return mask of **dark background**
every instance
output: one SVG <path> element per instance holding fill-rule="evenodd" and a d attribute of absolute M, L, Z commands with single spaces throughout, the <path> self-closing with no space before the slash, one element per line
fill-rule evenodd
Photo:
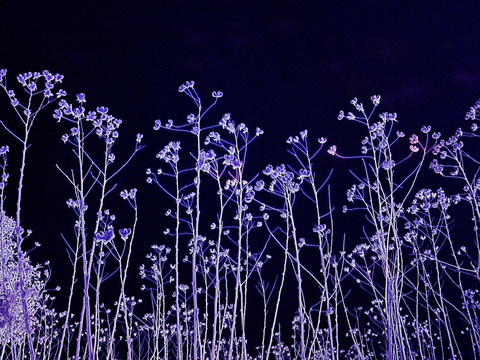
<path fill-rule="evenodd" d="M 8 68 L 11 85 L 19 72 L 48 70 L 65 75 L 63 84 L 72 102 L 76 92 L 86 92 L 88 108 L 106 104 L 114 115 L 123 120 L 121 139 L 127 155 L 137 132 L 143 133 L 146 148 L 119 180 L 119 188 L 138 187 L 141 211 L 148 216 L 140 221 L 136 261 L 141 262 L 150 245 L 156 241 L 162 212 L 169 207 L 145 187 L 145 167 L 156 168 L 154 154 L 173 137 L 152 132 L 154 119 L 181 119 L 194 110 L 190 101 L 176 91 L 185 80 L 194 80 L 200 94 L 208 98 L 212 90 L 222 90 L 224 95 L 210 119 L 216 123 L 223 112 L 231 112 L 236 122 L 244 122 L 253 130 L 257 125 L 265 130 L 265 135 L 253 145 L 252 171 L 260 171 L 266 164 L 284 162 L 287 137 L 307 128 L 313 138 L 325 136 L 339 147 L 358 153 L 361 128 L 356 125 L 336 121 L 339 109 L 350 110 L 349 101 L 356 96 L 367 105 L 372 94 L 382 94 L 382 111 L 398 112 L 399 128 L 410 133 L 429 123 L 434 129 L 450 133 L 463 123 L 464 114 L 480 95 L 480 7 L 477 1 L 398 2 L 296 1 L 255 2 L 245 1 L 161 1 L 35 2 L 10 1 L 0 4 L 0 68 Z M 50 118 L 53 107 L 43 113 L 37 124 L 27 172 L 23 225 L 35 231 L 29 242 L 40 241 L 43 247 L 31 254 L 36 261 L 50 260 L 54 271 L 52 287 L 70 273 L 60 232 L 70 236 L 72 217 L 66 210 L 65 201 L 72 195 L 67 183 L 55 168 L 56 163 L 67 169 L 74 158 L 59 138 L 68 128 Z M 12 140 L 2 129 L 0 143 L 11 146 L 11 180 L 7 209 L 13 209 L 18 150 Z M 0 118 L 7 124 L 16 121 L 2 94 Z M 345 188 L 334 195 L 343 200 Z"/>

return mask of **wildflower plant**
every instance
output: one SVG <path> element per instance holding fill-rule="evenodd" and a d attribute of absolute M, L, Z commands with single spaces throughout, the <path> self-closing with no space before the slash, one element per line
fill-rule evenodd
<path fill-rule="evenodd" d="M 60 138 L 64 143 L 72 148 L 77 164 L 77 168 L 68 172 L 58 168 L 66 178 L 73 188 L 73 197 L 66 201 L 66 205 L 73 210 L 75 216 L 74 229 L 75 240 L 69 247 L 73 268 L 71 289 L 65 314 L 66 324 L 64 325 L 58 353 L 58 359 L 62 358 L 64 344 L 68 331 L 68 322 L 72 313 L 72 301 L 75 291 L 75 281 L 77 274 L 77 266 L 83 280 L 82 298 L 83 298 L 77 338 L 75 342 L 75 357 L 79 358 L 80 354 L 86 352 L 89 359 L 94 359 L 99 352 L 105 352 L 107 359 L 115 357 L 116 331 L 121 317 L 124 321 L 128 358 L 132 359 L 132 332 L 129 317 L 125 287 L 137 221 L 136 189 L 119 191 L 120 197 L 127 201 L 134 211 L 134 220 L 131 228 L 122 228 L 116 231 L 114 224 L 116 217 L 106 206 L 106 197 L 115 190 L 116 185 L 113 180 L 142 148 L 141 142 L 142 136 L 137 134 L 131 155 L 118 165 L 114 151 L 114 147 L 119 135 L 119 130 L 122 120 L 111 115 L 107 107 L 101 106 L 89 111 L 85 108 L 86 94 L 78 93 L 75 104 L 69 103 L 65 99 L 60 100 L 53 114 L 54 119 L 68 123 L 72 128 Z M 112 326 L 106 330 L 102 325 L 106 316 L 101 298 L 101 288 L 107 276 L 106 261 L 110 256 L 116 263 L 120 286 L 118 297 L 116 301 Z M 96 217 L 87 217 L 89 207 L 95 209 Z M 100 152 L 94 142 L 100 142 Z M 95 295 L 91 298 L 92 287 Z M 65 351 L 69 354 L 68 345 Z M 120 239 L 116 235 L 117 231 Z"/>
<path fill-rule="evenodd" d="M 409 138 L 410 145 L 403 142 L 404 133 L 393 130 L 398 116 L 394 113 L 382 113 L 375 120 L 376 108 L 380 102 L 380 96 L 371 97 L 373 108 L 370 112 L 356 99 L 350 101 L 358 115 L 350 111 L 344 118 L 362 124 L 366 129 L 367 134 L 362 142 L 361 155 L 346 157 L 330 150 L 331 155 L 343 158 L 353 158 L 361 161 L 363 170 L 361 175 L 351 172 L 357 182 L 347 191 L 347 200 L 352 206 L 344 206 L 344 212 L 353 211 L 363 211 L 369 225 L 362 227 L 367 242 L 357 244 L 349 254 L 344 256 L 347 265 L 343 270 L 349 272 L 364 289 L 370 294 L 372 307 L 367 311 L 372 329 L 367 330 L 350 327 L 350 335 L 356 352 L 360 352 L 365 358 L 369 358 L 374 354 L 380 352 L 390 359 L 413 358 L 416 352 L 411 346 L 406 323 L 406 314 L 402 310 L 406 305 L 408 297 L 404 290 L 408 285 L 409 270 L 404 258 L 409 255 L 403 244 L 401 224 L 405 206 L 414 188 L 426 155 L 430 150 L 428 146 L 428 133 L 422 142 L 416 134 Z M 349 310 L 354 322 L 363 313 L 357 310 L 362 306 L 356 306 L 355 311 Z M 373 330 L 375 335 L 381 335 L 380 348 L 372 343 L 379 341 L 368 332 Z M 342 111 L 337 119 L 342 120 L 345 116 Z M 399 169 L 404 165 L 411 165 L 406 169 Z M 405 161 L 412 157 L 411 163 Z"/>
<path fill-rule="evenodd" d="M 2 271 L 0 275 L 0 280 L 2 285 L 1 294 L 1 322 L 0 337 L 2 344 L 9 343 L 12 347 L 17 343 L 25 340 L 26 329 L 23 313 L 22 298 L 19 286 L 18 258 L 15 237 L 15 222 L 12 218 L 7 217 L 3 211 L 0 216 L 1 224 L 1 235 Z M 23 254 L 22 260 L 23 262 L 22 267 L 25 271 L 24 283 L 25 287 L 29 291 L 25 294 L 25 298 L 27 305 L 28 321 L 33 332 L 39 325 L 38 319 L 35 316 L 38 309 L 41 305 L 45 282 L 40 265 L 32 266 L 29 261 L 29 258 Z"/>
<path fill-rule="evenodd" d="M 230 114 L 225 114 L 216 125 L 204 125 L 204 117 L 222 96 L 222 92 L 212 92 L 213 101 L 204 109 L 192 82 L 187 82 L 179 88 L 179 92 L 186 94 L 194 103 L 198 113 L 188 115 L 186 124 L 176 125 L 170 119 L 163 125 L 160 120 L 155 121 L 154 130 L 164 129 L 193 136 L 196 146 L 191 153 L 191 167 L 180 171 L 179 166 L 182 162 L 181 153 L 182 147 L 179 141 L 171 141 L 156 155 L 165 165 L 156 171 L 147 170 L 147 182 L 156 185 L 175 202 L 175 210 L 167 210 L 165 215 L 175 220 L 175 230 L 166 229 L 164 234 L 174 238 L 174 272 L 171 279 L 175 284 L 173 310 L 171 314 L 174 318 L 174 343 L 177 358 L 203 358 L 207 356 L 213 359 L 236 356 L 247 356 L 246 338 L 247 302 L 250 277 L 260 265 L 260 255 L 251 253 L 249 249 L 249 232 L 262 225 L 249 210 L 249 205 L 256 195 L 250 180 L 246 180 L 245 167 L 248 145 L 263 132 L 258 127 L 253 137 L 244 123 L 236 125 Z M 208 204 L 209 213 L 214 206 L 218 208 L 216 218 L 203 215 L 200 191 L 205 181 L 213 181 L 217 200 Z M 188 239 L 188 255 L 181 260 L 180 253 L 184 246 L 181 242 L 185 235 Z M 181 276 L 182 261 L 190 266 L 191 275 L 186 278 Z M 174 183 L 173 191 L 166 188 L 162 179 L 170 177 Z M 221 294 L 231 288 L 232 294 Z M 209 228 L 201 225 L 206 222 L 210 223 Z M 188 279 L 191 287 L 182 282 Z M 182 311 L 191 307 L 191 313 Z M 180 301 L 182 292 L 185 303 Z M 190 321 L 185 322 L 185 315 Z"/>
<path fill-rule="evenodd" d="M 119 151 L 121 121 L 103 105 L 87 111 L 85 94 L 79 93 L 71 104 L 63 90 L 53 90 L 64 78 L 47 71 L 21 74 L 17 78 L 22 94 L 17 95 L 7 82 L 6 70 L 0 70 L 0 82 L 18 122 L 0 120 L 0 125 L 14 143 L 0 145 L 0 359 L 213 359 L 396 359 L 480 359 L 480 296 L 478 288 L 480 261 L 479 223 L 480 219 L 480 160 L 475 157 L 480 101 L 466 113 L 469 129 L 459 128 L 447 139 L 427 125 L 411 135 L 397 130 L 399 115 L 379 111 L 381 96 L 372 96 L 368 106 L 353 98 L 351 111 L 341 111 L 337 119 L 352 122 L 365 131 L 358 154 L 347 155 L 342 144 L 332 144 L 322 137 L 314 140 L 311 130 L 304 130 L 286 140 L 290 162 L 268 165 L 258 172 L 247 167 L 253 143 L 263 132 L 259 127 L 252 132 L 246 124 L 236 122 L 234 114 L 217 115 L 216 104 L 223 94 L 215 90 L 206 106 L 191 80 L 180 86 L 179 92 L 193 102 L 193 110 L 184 121 L 154 121 L 153 130 L 173 136 L 158 150 L 156 164 L 146 169 L 146 182 L 160 191 L 162 201 L 151 215 L 157 217 L 164 231 L 155 235 L 139 273 L 132 265 L 133 256 L 139 253 L 139 189 L 116 185 L 116 180 L 143 147 L 143 134 L 132 135 L 131 153 Z M 51 270 L 48 263 L 33 264 L 24 240 L 30 236 L 38 247 L 37 234 L 25 229 L 22 219 L 22 196 L 31 132 L 41 110 L 56 102 L 52 118 L 68 126 L 60 140 L 72 155 L 73 165 L 59 164 L 56 169 L 72 188 L 65 204 L 72 214 L 72 235 L 63 237 L 72 266 L 69 291 L 60 303 L 47 287 Z M 14 214 L 7 214 L 7 191 L 13 188 L 7 166 L 8 155 L 17 150 L 21 153 Z M 353 183 L 345 190 L 333 179 L 337 173 L 325 167 L 326 157 L 347 163 Z M 141 297 L 129 293 L 128 281 L 139 275 Z M 352 218 L 349 228 L 336 225 Z M 336 198 L 339 188 L 347 196 Z M 437 175 L 431 187 L 430 174 Z"/>
<path fill-rule="evenodd" d="M 4 307 L 4 316 L 10 317 L 8 308 L 9 304 L 15 304 L 13 308 L 18 312 L 14 317 L 15 325 L 10 322 L 13 318 L 5 321 L 15 328 L 10 330 L 10 342 L 19 337 L 18 333 L 13 336 L 12 331 L 18 332 L 19 329 L 23 329 L 23 334 L 28 346 L 29 357 L 34 358 L 36 353 L 33 336 L 33 327 L 30 307 L 27 300 L 32 292 L 38 291 L 38 297 L 42 294 L 41 288 L 29 289 L 34 283 L 27 283 L 29 278 L 26 273 L 27 269 L 31 270 L 22 247 L 23 240 L 32 232 L 25 233 L 21 225 L 22 198 L 27 154 L 29 146 L 30 134 L 40 112 L 55 100 L 64 96 L 65 92 L 61 89 L 54 93 L 55 86 L 62 82 L 63 76 L 59 74 L 54 75 L 46 70 L 42 72 L 29 72 L 17 75 L 17 80 L 21 87 L 22 94 L 17 95 L 14 89 L 7 85 L 7 69 L 0 69 L 0 86 L 8 97 L 20 124 L 21 132 L 17 132 L 12 126 L 7 126 L 2 120 L 0 123 L 6 132 L 15 140 L 20 143 L 21 155 L 16 201 L 15 230 L 12 238 L 8 228 L 9 220 L 3 210 L 5 188 L 8 178 L 6 171 L 6 154 L 9 148 L 6 144 L 2 146 L 0 152 L 3 158 L 2 190 L 1 206 L 2 226 L 5 236 L 2 235 L 2 249 L 6 251 L 12 251 L 12 244 L 15 244 L 15 260 L 11 263 L 11 257 L 4 258 L 2 263 L 4 287 L 3 296 L 7 297 L 7 292 L 10 292 L 10 298 L 3 299 Z M 17 279 L 14 283 L 14 289 L 7 290 L 8 279 L 7 274 L 13 270 L 7 271 L 14 263 L 17 267 Z M 13 358 L 17 358 L 17 351 L 12 343 L 11 354 Z M 23 315 L 23 324 L 19 325 L 18 314 Z M 21 312 L 19 312 L 18 304 L 19 300 L 21 305 Z"/>
<path fill-rule="evenodd" d="M 320 195 L 333 171 L 326 173 L 324 179 L 319 179 L 314 163 L 327 140 L 323 138 L 317 139 L 317 149 L 311 151 L 307 130 L 303 130 L 300 134 L 286 139 L 290 147 L 288 152 L 294 159 L 294 165 L 267 166 L 262 173 L 270 178 L 268 187 L 262 179 L 256 183 L 256 190 L 262 190 L 280 201 L 279 205 L 274 205 L 276 201 L 272 199 L 261 204 L 269 233 L 281 247 L 284 252 L 282 276 L 276 301 L 274 317 L 272 321 L 268 347 L 265 354 L 268 359 L 275 335 L 279 334 L 276 330 L 282 292 L 285 282 L 288 262 L 292 264 L 297 290 L 297 309 L 293 324 L 295 342 L 289 351 L 297 358 L 304 359 L 319 355 L 333 357 L 338 336 L 335 332 L 336 322 L 334 313 L 336 288 L 336 282 L 331 264 L 333 250 L 331 229 L 326 229 L 331 220 L 330 216 L 332 209 L 328 199 L 322 199 Z M 308 212 L 308 206 L 312 206 L 313 219 L 312 230 L 305 234 L 305 238 L 300 235 L 303 229 L 299 229 L 297 218 Z M 318 251 L 320 262 L 313 268 L 306 265 L 301 256 L 301 251 L 309 248 Z M 306 288 L 303 280 L 305 276 L 312 280 L 313 285 L 319 289 L 319 293 L 314 296 L 320 300 L 308 307 L 307 302 L 312 292 L 307 296 L 305 292 Z M 271 212 L 279 214 L 284 223 L 284 227 L 275 227 L 271 225 L 273 219 L 267 214 Z M 298 196 L 303 196 L 308 202 L 302 206 L 295 205 Z"/>

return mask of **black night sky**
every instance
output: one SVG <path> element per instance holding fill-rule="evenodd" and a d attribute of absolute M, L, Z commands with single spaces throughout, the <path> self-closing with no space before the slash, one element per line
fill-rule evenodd
<path fill-rule="evenodd" d="M 46 68 L 66 75 L 65 85 L 71 92 L 84 91 L 92 101 L 108 104 L 117 114 L 146 132 L 154 118 L 170 113 L 178 109 L 176 89 L 186 78 L 195 80 L 200 91 L 207 95 L 213 88 L 225 92 L 224 106 L 244 121 L 261 125 L 272 135 L 306 127 L 327 131 L 331 124 L 332 116 L 354 96 L 365 98 L 376 92 L 383 96 L 385 105 L 400 114 L 405 127 L 423 122 L 448 124 L 462 115 L 478 95 L 479 17 L 478 5 L 474 2 L 386 2 L 381 5 L 374 2 L 296 2 L 280 1 L 273 4 L 266 2 L 165 2 L 161 1 L 73 3 L 60 1 L 31 3 L 17 1 L 3 3 L 0 18 L 2 41 L 1 64 L 13 73 Z"/>
<path fill-rule="evenodd" d="M 358 151 L 360 138 L 354 124 L 336 121 L 339 109 L 349 110 L 349 101 L 355 96 L 367 104 L 371 95 L 382 94 L 382 110 L 398 113 L 399 128 L 407 132 L 416 130 L 426 124 L 449 134 L 462 124 L 465 112 L 480 96 L 480 7 L 477 1 L 217 1 L 35 1 L 4 1 L 0 6 L 0 68 L 8 68 L 11 85 L 19 72 L 48 70 L 65 75 L 62 85 L 73 102 L 75 92 L 84 92 L 87 96 L 87 107 L 108 106 L 111 113 L 124 121 L 122 136 L 127 146 L 132 145 L 136 132 L 144 134 L 145 149 L 119 180 L 122 188 L 138 187 L 148 192 L 139 195 L 143 212 L 164 211 L 167 205 L 162 205 L 145 184 L 145 169 L 155 163 L 154 154 L 172 139 L 152 131 L 154 119 L 181 119 L 193 110 L 190 100 L 177 92 L 178 86 L 187 80 L 194 80 L 198 91 L 206 99 L 214 89 L 224 93 L 212 117 L 230 112 L 237 122 L 244 122 L 253 129 L 259 125 L 266 135 L 253 145 L 252 170 L 259 171 L 270 162 L 278 163 L 287 158 L 285 138 L 307 128 L 314 138 L 325 136 L 334 144 L 353 144 L 351 150 Z M 54 164 L 67 165 L 73 159 L 59 139 L 67 129 L 50 118 L 53 107 L 46 110 L 36 126 L 26 183 L 24 221 L 43 244 L 32 256 L 40 262 L 50 258 L 54 269 L 68 265 L 60 233 L 69 233 L 71 220 L 64 207 L 70 190 Z M 153 238 L 151 227 L 160 227 L 151 216 L 139 224 L 140 242 L 137 255 L 140 263 Z M 0 109 L 0 118 L 7 123 L 13 119 L 4 94 Z M 13 145 L 13 141 L 4 131 L 0 131 L 0 143 Z M 12 145 L 12 159 L 10 165 L 13 180 L 16 164 Z M 336 196 L 345 196 L 344 189 Z"/>

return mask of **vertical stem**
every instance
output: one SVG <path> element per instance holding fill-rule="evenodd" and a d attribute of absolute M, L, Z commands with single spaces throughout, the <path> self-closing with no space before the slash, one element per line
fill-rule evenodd
<path fill-rule="evenodd" d="M 83 302 L 83 313 L 85 320 L 86 337 L 89 360 L 93 360 L 94 357 L 92 344 L 90 318 L 91 318 L 90 307 L 89 287 L 90 285 L 90 276 L 87 257 L 88 255 L 85 217 L 86 207 L 84 192 L 85 192 L 84 185 L 83 163 L 84 149 L 84 135 L 81 121 L 79 118 L 77 125 L 79 131 L 78 140 L 78 151 L 77 155 L 78 159 L 80 181 L 79 188 L 77 192 L 77 198 L 79 202 L 80 231 L 82 251 L 82 263 L 84 287 Z M 76 360 L 79 356 L 81 335 L 77 340 Z M 79 334 L 83 333 L 82 332 L 83 317 L 80 324 Z"/>
<path fill-rule="evenodd" d="M 200 218 L 200 200 L 201 170 L 197 166 L 196 175 L 196 214 L 193 244 L 192 265 L 192 281 L 193 303 L 193 325 L 194 329 L 193 354 L 193 360 L 198 360 L 198 349 L 199 327 L 197 281 L 196 275 L 197 275 L 197 260 L 199 228 Z M 201 112 L 202 108 L 199 100 L 198 105 L 198 119 L 197 150 L 196 159 L 199 160 L 201 149 Z"/>
<path fill-rule="evenodd" d="M 270 354 L 273 343 L 273 339 L 275 332 L 275 328 L 278 314 L 280 305 L 281 296 L 285 280 L 287 267 L 289 242 L 290 232 L 289 233 L 290 226 L 289 222 L 291 217 L 286 217 L 286 232 L 285 236 L 286 240 L 284 255 L 284 259 L 283 266 L 281 281 L 276 303 L 274 316 L 271 328 L 270 335 L 269 343 L 266 354 L 266 359 L 268 359 Z"/>
<path fill-rule="evenodd" d="M 303 295 L 302 283 L 301 266 L 299 250 L 297 239 L 296 228 L 294 219 L 293 214 L 293 205 L 291 193 L 287 187 L 285 190 L 285 195 L 287 210 L 287 216 L 289 216 L 291 220 L 292 232 L 292 237 L 295 249 L 296 262 L 296 266 L 297 290 L 298 310 L 300 322 L 300 358 L 304 360 L 306 351 L 305 348 L 305 307 Z"/>
<path fill-rule="evenodd" d="M 237 310 L 239 293 L 241 298 L 241 306 L 243 303 L 243 292 L 240 286 L 242 281 L 241 278 L 241 272 L 242 264 L 241 266 L 242 240 L 243 223 L 242 225 L 243 211 L 243 163 L 238 171 L 237 169 L 237 180 L 239 188 L 237 196 L 238 235 L 237 242 L 237 269 L 235 279 L 236 279 L 234 297 L 233 316 L 231 328 L 231 334 L 228 357 L 231 359 L 233 355 L 233 341 L 236 324 L 236 314 Z M 245 333 L 245 323 L 242 321 L 242 352 L 245 352 L 246 347 L 244 335 Z M 238 138 L 236 133 L 235 135 L 235 149 L 237 149 L 237 158 L 240 159 L 238 152 Z M 244 320 L 242 316 L 241 320 Z"/>
<path fill-rule="evenodd" d="M 27 304 L 25 296 L 24 272 L 23 265 L 23 254 L 21 250 L 22 237 L 20 224 L 22 189 L 26 163 L 26 154 L 28 146 L 28 137 L 29 133 L 30 117 L 27 118 L 25 125 L 25 134 L 23 142 L 22 159 L 20 170 L 20 176 L 18 186 L 18 191 L 16 215 L 16 231 L 17 253 L 18 259 L 19 281 L 22 305 L 26 332 L 30 355 L 31 360 L 35 360 L 35 355 L 31 333 L 30 323 Z"/>
<path fill-rule="evenodd" d="M 176 190 L 176 220 L 175 243 L 175 291 L 176 321 L 176 329 L 177 351 L 177 360 L 183 360 L 182 341 L 182 336 L 180 318 L 179 286 L 180 282 L 179 267 L 180 263 L 179 258 L 179 248 L 180 214 L 180 192 L 179 175 L 177 163 L 175 161 L 175 168 Z"/>

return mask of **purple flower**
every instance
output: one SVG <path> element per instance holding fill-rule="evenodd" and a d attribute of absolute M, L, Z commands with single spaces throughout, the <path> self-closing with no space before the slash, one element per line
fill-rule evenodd
<path fill-rule="evenodd" d="M 51 82 L 51 81 L 55 80 L 55 78 L 48 70 L 44 70 L 42 73 L 42 74 L 47 82 Z"/>
<path fill-rule="evenodd" d="M 292 172 L 288 171 L 289 172 L 285 172 L 285 180 L 287 183 L 291 182 L 294 178 L 294 174 Z"/>
<path fill-rule="evenodd" d="M 69 115 L 73 114 L 73 110 L 71 106 L 69 105 L 67 105 L 63 110 L 63 111 L 65 115 Z"/>
<path fill-rule="evenodd" d="M 107 108 L 109 107 L 100 106 L 102 107 L 98 107 L 96 108 L 97 112 L 98 112 L 105 115 L 107 114 L 109 109 Z"/>
<path fill-rule="evenodd" d="M 297 183 L 293 182 L 289 182 L 288 184 L 288 188 L 290 192 L 294 193 L 300 190 L 300 185 Z"/>
<path fill-rule="evenodd" d="M 189 114 L 187 117 L 187 122 L 190 124 L 194 123 L 196 120 L 196 116 L 193 114 Z"/>
<path fill-rule="evenodd" d="M 62 97 L 67 95 L 66 91 L 62 89 L 61 89 L 57 92 L 56 96 L 57 94 L 57 98 Z"/>
<path fill-rule="evenodd" d="M 239 169 L 241 167 L 241 163 L 239 159 L 235 158 L 231 161 L 231 164 L 234 170 L 235 169 Z"/>
<path fill-rule="evenodd" d="M 380 104 L 381 96 L 379 95 L 373 95 L 371 98 L 371 100 L 374 105 L 374 106 L 378 106 Z"/>
<path fill-rule="evenodd" d="M 246 193 L 245 197 L 245 201 L 246 203 L 250 203 L 254 198 L 255 197 L 255 193 L 252 191 L 250 191 Z"/>
<path fill-rule="evenodd" d="M 434 159 L 430 165 L 429 168 L 434 170 L 435 173 L 440 174 L 442 173 L 443 169 L 443 165 L 439 164 L 437 159 Z"/>
<path fill-rule="evenodd" d="M 272 165 L 268 165 L 263 171 L 264 174 L 268 176 L 272 173 L 273 169 L 273 166 Z"/>
<path fill-rule="evenodd" d="M 427 126 L 423 126 L 421 129 L 422 132 L 425 133 L 429 133 L 431 130 L 431 126 L 429 125 Z"/>
<path fill-rule="evenodd" d="M 313 231 L 320 234 L 321 233 L 325 231 L 326 227 L 326 225 L 324 224 L 319 224 L 321 225 L 316 225 L 313 229 Z"/>
<path fill-rule="evenodd" d="M 77 99 L 77 102 L 82 103 L 86 102 L 86 98 L 84 93 L 80 93 L 76 95 Z"/>
<path fill-rule="evenodd" d="M 17 81 L 23 86 L 27 85 L 26 84 L 26 81 L 24 76 L 20 74 L 17 77 Z"/>
<path fill-rule="evenodd" d="M 300 179 L 302 179 L 309 176 L 310 175 L 310 171 L 306 169 L 300 169 L 299 171 L 299 175 Z"/>
<path fill-rule="evenodd" d="M 214 159 L 216 155 L 214 151 L 210 149 L 210 151 L 209 149 L 205 155 L 206 159 L 208 160 L 212 160 Z"/>
<path fill-rule="evenodd" d="M 418 147 L 414 145 L 410 145 L 409 149 L 413 152 L 418 152 L 419 150 L 419 148 Z"/>
<path fill-rule="evenodd" d="M 382 168 L 386 170 L 388 170 L 394 167 L 395 165 L 395 164 L 394 160 L 385 160 L 381 165 Z"/>
<path fill-rule="evenodd" d="M 212 97 L 217 98 L 221 98 L 223 95 L 224 94 L 220 91 L 213 91 L 212 93 Z"/>
<path fill-rule="evenodd" d="M 223 164 L 230 165 L 232 164 L 232 160 L 234 159 L 234 156 L 229 154 L 226 154 L 224 157 L 224 159 Z"/>
<path fill-rule="evenodd" d="M 266 183 L 262 180 L 260 180 L 255 183 L 255 188 L 254 186 L 255 191 L 260 191 L 264 188 L 265 184 Z"/>
<path fill-rule="evenodd" d="M 395 113 L 388 113 L 387 112 L 386 117 L 387 115 L 386 120 L 393 121 L 397 121 L 397 114 Z"/>
<path fill-rule="evenodd" d="M 82 116 L 85 110 L 84 108 L 80 106 L 81 107 L 75 108 L 74 107 L 74 112 L 75 116 L 80 117 L 78 116 Z"/>
<path fill-rule="evenodd" d="M 127 240 L 128 237 L 132 232 L 130 228 L 125 228 L 123 229 L 119 229 L 118 232 L 122 239 L 123 240 Z"/>
<path fill-rule="evenodd" d="M 5 145 L 6 146 L 1 146 L 0 149 L 0 155 L 5 155 L 9 150 L 9 146 Z"/>
<path fill-rule="evenodd" d="M 111 241 L 115 236 L 115 234 L 113 230 L 111 229 L 109 229 L 105 231 L 100 231 L 95 234 L 94 239 L 95 241 L 99 242 L 103 242 L 107 243 Z"/>
<path fill-rule="evenodd" d="M 333 145 L 326 151 L 331 155 L 336 155 L 337 147 L 334 145 Z"/>
<path fill-rule="evenodd" d="M 128 194 L 127 190 L 122 190 L 120 193 L 120 197 L 121 195 L 122 199 L 126 199 L 128 198 Z"/>
<path fill-rule="evenodd" d="M 96 119 L 96 113 L 93 111 L 89 111 L 86 118 L 87 121 L 92 121 Z"/>
<path fill-rule="evenodd" d="M 305 245 L 305 240 L 303 237 L 299 239 L 298 242 L 298 247 L 301 248 Z"/>

